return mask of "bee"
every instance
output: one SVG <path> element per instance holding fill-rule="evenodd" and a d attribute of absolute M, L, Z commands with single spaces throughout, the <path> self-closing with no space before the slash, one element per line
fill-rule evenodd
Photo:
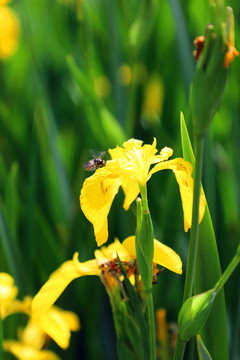
<path fill-rule="evenodd" d="M 102 158 L 105 154 L 105 152 L 103 152 L 99 154 L 98 157 L 96 157 L 88 161 L 85 166 L 85 170 L 89 171 L 93 171 L 105 165 L 106 161 L 103 159 Z"/>

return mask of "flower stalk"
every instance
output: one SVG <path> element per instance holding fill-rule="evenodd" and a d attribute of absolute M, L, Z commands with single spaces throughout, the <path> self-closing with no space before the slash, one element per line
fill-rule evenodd
<path fill-rule="evenodd" d="M 221 290 L 231 275 L 240 262 L 240 244 L 235 255 L 228 266 L 215 286 L 214 289 L 218 294 L 220 290 Z"/>
<path fill-rule="evenodd" d="M 154 306 L 153 302 L 152 289 L 153 267 L 154 241 L 153 229 L 150 212 L 149 212 L 147 196 L 147 188 L 145 183 L 144 185 L 140 187 L 140 191 L 142 199 L 137 201 L 137 219 L 136 242 L 136 248 L 137 260 L 139 272 L 141 276 L 144 288 L 146 294 L 147 306 L 147 315 L 149 330 L 150 358 L 152 360 L 156 360 L 156 340 L 155 319 Z"/>

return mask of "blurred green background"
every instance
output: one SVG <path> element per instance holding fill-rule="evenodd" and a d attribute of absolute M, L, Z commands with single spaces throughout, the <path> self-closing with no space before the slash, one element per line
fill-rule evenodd
<path fill-rule="evenodd" d="M 105 151 L 132 137 L 151 143 L 156 136 L 159 150 L 166 145 L 174 149 L 174 157 L 182 156 L 180 137 L 179 114 L 183 110 L 191 136 L 191 124 L 188 99 L 195 62 L 192 55 L 194 37 L 204 34 L 204 29 L 209 20 L 208 2 L 171 0 L 167 1 L 107 0 L 40 0 L 14 0 L 11 5 L 19 17 L 21 25 L 19 46 L 15 55 L 0 64 L 0 272 L 8 272 L 15 278 L 21 297 L 35 294 L 56 268 L 78 251 L 80 261 L 91 259 L 96 248 L 92 226 L 82 214 L 79 204 L 79 195 L 86 173 L 84 165 L 91 157 L 91 151 Z M 222 269 L 226 267 L 236 250 L 240 233 L 239 209 L 240 199 L 240 162 L 238 156 L 240 152 L 240 62 L 237 58 L 231 65 L 231 74 L 222 103 L 216 115 L 206 142 L 203 181 L 216 234 Z M 58 302 L 64 309 L 75 311 L 80 317 L 82 330 L 72 336 L 69 350 L 63 351 L 52 344 L 52 348 L 64 359 L 116 359 L 115 340 L 109 302 L 99 278 L 89 277 L 75 280 L 62 295 Z M 185 272 L 189 237 L 183 231 L 183 216 L 178 188 L 173 173 L 166 171 L 155 175 L 148 184 L 150 209 L 152 214 L 156 238 L 170 246 L 181 256 Z M 182 299 L 184 278 L 164 270 L 154 288 L 155 306 L 167 308 L 168 322 L 176 322 Z M 232 359 L 239 359 L 240 305 L 239 268 L 225 286 L 226 294 L 230 350 Z M 109 218 L 109 243 L 116 237 L 122 240 L 135 232 L 135 203 L 127 213 L 122 209 L 123 195 L 121 191 L 114 201 Z M 233 0 L 228 5 L 233 7 L 235 15 L 236 48 L 240 50 L 240 2 Z M 10 336 L 13 326 L 4 331 Z"/>

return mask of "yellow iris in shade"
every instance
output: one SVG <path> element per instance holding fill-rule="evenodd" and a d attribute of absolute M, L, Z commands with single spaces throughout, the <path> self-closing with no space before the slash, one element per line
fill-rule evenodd
<path fill-rule="evenodd" d="M 17 17 L 11 9 L 6 6 L 5 6 L 9 1 L 4 0 L 0 0 L 0 55 L 0 59 L 4 59 L 10 56 L 14 53 L 16 49 L 18 44 L 19 32 L 19 22 Z"/>
<path fill-rule="evenodd" d="M 25 297 L 23 301 L 16 299 L 16 297 L 18 290 L 14 283 L 14 279 L 7 273 L 0 273 L 0 314 L 3 320 L 4 319 L 11 314 L 23 313 L 29 316 L 28 328 L 24 331 L 20 341 L 9 341 L 6 346 L 8 351 L 10 351 L 15 354 L 15 348 L 19 355 L 19 359 L 26 359 L 20 354 L 25 354 L 26 349 L 32 348 L 33 353 L 40 350 L 39 341 L 42 342 L 43 347 L 47 335 L 51 337 L 59 346 L 65 349 L 69 346 L 71 331 L 78 331 L 80 328 L 80 323 L 76 314 L 72 312 L 63 310 L 55 306 L 50 307 L 47 312 L 44 313 L 37 316 L 31 313 L 32 301 L 32 297 Z M 31 328 L 38 332 L 38 335 L 31 337 L 30 334 L 34 335 L 34 332 L 29 330 Z M 33 359 L 38 359 L 38 357 L 29 357 Z M 20 347 L 23 350 L 20 352 Z M 44 341 L 40 340 L 44 338 Z"/>
<path fill-rule="evenodd" d="M 60 268 L 55 271 L 33 299 L 32 304 L 32 311 L 33 317 L 39 318 L 43 314 L 47 312 L 72 280 L 87 275 L 108 276 L 112 276 L 116 281 L 116 277 L 120 276 L 119 269 L 117 262 L 117 255 L 118 255 L 125 269 L 128 270 L 133 266 L 133 260 L 136 260 L 135 236 L 130 236 L 121 243 L 117 240 L 108 246 L 95 251 L 95 259 L 80 263 L 78 257 L 78 253 L 75 253 L 73 259 L 63 263 Z M 162 266 L 176 273 L 181 274 L 182 272 L 182 263 L 180 258 L 172 249 L 158 241 L 154 239 L 154 255 L 153 262 Z"/>
<path fill-rule="evenodd" d="M 1 318 L 5 318 L 11 309 L 13 303 L 17 295 L 18 291 L 18 290 L 14 283 L 14 280 L 9 274 L 5 273 L 0 273 L 0 314 Z"/>
<path fill-rule="evenodd" d="M 9 352 L 13 354 L 17 359 L 22 360 L 61 360 L 56 354 L 51 351 L 42 348 L 44 347 L 46 340 L 46 334 L 37 326 L 31 322 L 29 322 L 26 327 L 19 332 L 19 340 L 5 340 L 3 344 L 4 346 L 4 350 Z"/>
<path fill-rule="evenodd" d="M 123 206 L 126 211 L 137 197 L 142 188 L 155 172 L 165 169 L 169 169 L 173 171 L 179 186 L 183 208 L 184 216 L 184 228 L 186 232 L 191 226 L 192 212 L 193 192 L 192 165 L 181 158 L 167 161 L 169 157 L 173 154 L 173 150 L 167 147 L 163 148 L 157 156 L 158 151 L 156 148 L 156 139 L 154 138 L 152 145 L 148 144 L 143 145 L 141 140 L 131 139 L 124 143 L 122 147 L 117 147 L 108 151 L 112 159 L 106 162 L 104 167 L 97 169 L 95 173 L 84 181 L 80 197 L 80 204 L 83 212 L 89 221 L 93 224 L 95 236 L 98 246 L 100 246 L 107 241 L 108 235 L 108 223 L 107 219 L 110 208 L 114 198 L 118 191 L 120 186 L 122 187 L 125 195 L 125 200 Z M 200 202 L 200 210 L 199 223 L 203 216 L 205 208 L 205 198 L 202 191 Z"/>

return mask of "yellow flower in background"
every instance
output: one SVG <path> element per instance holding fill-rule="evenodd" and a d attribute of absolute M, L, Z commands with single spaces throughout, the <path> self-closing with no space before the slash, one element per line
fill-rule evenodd
<path fill-rule="evenodd" d="M 10 340 L 6 340 L 8 341 L 4 341 L 4 350 L 9 352 L 13 354 L 17 359 L 22 360 L 60 360 L 60 358 L 53 352 L 49 350 L 37 350 L 25 344 L 18 341 Z"/>
<path fill-rule="evenodd" d="M 60 268 L 55 271 L 33 299 L 32 304 L 32 311 L 33 317 L 39 318 L 49 310 L 71 281 L 82 276 L 89 275 L 96 275 L 108 280 L 106 281 L 113 286 L 117 283 L 117 279 L 120 280 L 122 275 L 120 269 L 117 258 L 118 255 L 126 272 L 129 277 L 135 273 L 137 267 L 136 262 L 135 236 L 130 236 L 121 243 L 117 240 L 115 241 L 107 247 L 103 247 L 95 251 L 95 259 L 80 263 L 78 257 L 78 253 L 75 253 L 73 259 L 63 263 Z M 182 272 L 182 263 L 180 258 L 172 249 L 158 241 L 154 239 L 154 255 L 153 262 L 162 266 L 176 273 L 181 274 Z M 114 282 L 109 281 L 109 277 L 111 277 Z"/>
<path fill-rule="evenodd" d="M 184 228 L 186 232 L 191 227 L 193 192 L 192 165 L 181 158 L 167 161 L 169 157 L 173 154 L 173 149 L 166 147 L 161 150 L 160 154 L 156 155 L 158 151 L 156 148 L 156 140 L 154 137 L 153 145 L 145 144 L 144 146 L 141 140 L 131 139 L 124 143 L 122 147 L 107 150 L 111 156 L 112 160 L 106 161 L 106 166 L 97 169 L 95 173 L 84 181 L 80 197 L 80 204 L 83 212 L 89 221 L 93 224 L 95 236 L 99 247 L 108 240 L 108 222 L 107 218 L 114 198 L 118 191 L 121 185 L 125 194 L 125 200 L 123 206 L 126 211 L 137 197 L 142 188 L 155 172 L 165 169 L 169 169 L 173 171 L 179 186 L 183 208 L 184 216 Z M 205 198 L 202 192 L 200 203 L 200 222 L 203 216 L 205 208 Z M 153 164 L 154 166 L 150 169 Z"/>
<path fill-rule="evenodd" d="M 2 0 L 0 0 L 0 59 L 4 59 L 10 56 L 14 53 L 16 49 L 18 44 L 19 34 L 19 22 L 17 17 L 13 11 L 5 5 L 10 1 Z"/>
<path fill-rule="evenodd" d="M 122 86 L 129 86 L 131 82 L 132 78 L 132 72 L 130 66 L 127 64 L 122 64 L 117 70 L 117 79 L 118 83 Z"/>
<path fill-rule="evenodd" d="M 109 96 L 109 95 L 111 91 L 111 83 L 109 79 L 104 75 L 100 75 L 94 79 L 94 89 L 96 94 L 101 98 Z"/>
<path fill-rule="evenodd" d="M 17 295 L 18 291 L 17 287 L 15 285 L 14 280 L 9 274 L 5 273 L 1 272 L 3 273 L 0 273 L 0 314 L 1 318 L 5 318 L 9 312 L 12 304 L 15 299 Z"/>
<path fill-rule="evenodd" d="M 71 331 L 78 331 L 80 328 L 80 324 L 78 316 L 72 312 L 63 310 L 55 306 L 52 307 L 46 312 L 40 316 L 31 313 L 32 302 L 32 298 L 28 296 L 23 299 L 23 301 L 16 299 L 16 297 L 18 290 L 14 283 L 14 279 L 7 273 L 0 273 L 0 307 L 1 312 L 0 314 L 3 319 L 12 314 L 19 313 L 23 313 L 29 316 L 29 320 L 28 325 L 31 329 L 35 328 L 38 333 L 38 335 L 32 338 L 26 334 L 35 334 L 29 330 L 25 330 L 19 344 L 17 341 L 16 348 L 14 344 L 14 349 L 19 348 L 19 346 L 23 346 L 23 353 L 25 354 L 26 347 L 31 347 L 35 350 L 41 350 L 39 343 L 44 344 L 47 336 L 52 338 L 59 346 L 65 349 L 69 346 Z M 15 344 L 15 341 L 10 341 Z M 18 358 L 24 358 L 23 356 Z"/>
<path fill-rule="evenodd" d="M 46 334 L 35 324 L 29 322 L 26 327 L 19 332 L 18 336 L 20 340 L 5 340 L 3 344 L 4 350 L 9 352 L 13 354 L 17 359 L 22 360 L 61 360 L 56 354 L 51 351 L 44 349 L 42 350 L 46 342 Z"/>
<path fill-rule="evenodd" d="M 152 75 L 151 77 L 145 85 L 144 94 L 143 113 L 146 120 L 146 122 L 154 124 L 155 123 L 159 122 L 160 119 L 162 115 L 164 98 L 164 87 L 163 83 L 161 79 L 158 75 Z"/>

